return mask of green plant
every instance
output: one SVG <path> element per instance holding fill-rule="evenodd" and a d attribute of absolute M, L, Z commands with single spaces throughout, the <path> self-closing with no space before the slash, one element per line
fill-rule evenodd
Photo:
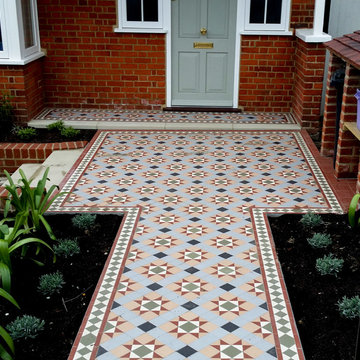
<path fill-rule="evenodd" d="M 24 140 L 28 140 L 34 138 L 37 134 L 37 132 L 35 128 L 27 127 L 23 127 L 25 128 L 18 128 L 16 131 L 17 136 L 21 139 Z"/>
<path fill-rule="evenodd" d="M 62 272 L 61 274 L 58 270 L 57 272 L 49 274 L 45 274 L 40 277 L 39 282 L 38 291 L 44 295 L 44 296 L 49 297 L 56 293 L 60 293 L 60 291 L 65 283 L 63 277 Z"/>
<path fill-rule="evenodd" d="M 16 218 L 15 218 L 13 227 L 9 227 L 4 223 L 10 219 L 3 219 L 0 223 L 0 275 L 2 286 L 5 291 L 10 292 L 11 288 L 11 275 L 12 271 L 11 258 L 11 254 L 17 249 L 22 248 L 24 255 L 26 252 L 26 250 L 29 244 L 34 243 L 39 246 L 42 245 L 46 247 L 52 251 L 51 247 L 47 243 L 40 239 L 32 237 L 22 238 L 22 236 L 27 234 L 33 229 L 23 229 L 22 227 L 24 223 L 24 218 L 21 214 L 17 214 Z"/>
<path fill-rule="evenodd" d="M 312 213 L 310 212 L 303 215 L 300 221 L 304 227 L 305 226 L 307 228 L 312 228 L 320 226 L 322 223 L 323 225 L 323 221 L 320 215 L 318 214 Z"/>
<path fill-rule="evenodd" d="M 54 252 L 56 256 L 67 258 L 79 253 L 80 253 L 80 248 L 78 243 L 77 240 L 71 239 L 59 239 L 59 243 L 53 247 Z"/>
<path fill-rule="evenodd" d="M 343 259 L 335 258 L 333 254 L 329 254 L 328 256 L 325 256 L 316 260 L 316 268 L 318 272 L 322 275 L 333 275 L 337 276 L 337 275 L 341 270 L 343 266 L 344 261 Z"/>
<path fill-rule="evenodd" d="M 341 301 L 337 301 L 339 302 L 337 303 L 340 314 L 346 318 L 350 319 L 354 319 L 360 317 L 360 298 L 358 295 L 350 298 L 344 296 Z"/>
<path fill-rule="evenodd" d="M 48 174 L 50 168 L 47 168 L 35 188 L 31 187 L 31 180 L 29 181 L 22 170 L 19 169 L 22 185 L 16 185 L 11 178 L 10 174 L 5 170 L 4 172 L 8 180 L 9 184 L 4 187 L 8 190 L 8 196 L 5 204 L 4 215 L 6 217 L 10 209 L 11 205 L 14 207 L 16 212 L 22 214 L 25 218 L 25 223 L 24 221 L 25 228 L 29 228 L 28 218 L 30 217 L 33 226 L 39 232 L 42 223 L 51 239 L 55 240 L 56 238 L 50 226 L 44 217 L 44 214 L 56 198 L 63 195 L 65 193 L 58 193 L 54 195 L 55 190 L 57 190 L 59 186 L 53 185 L 46 191 L 46 183 Z"/>
<path fill-rule="evenodd" d="M 0 358 L 3 360 L 11 360 L 13 359 L 12 355 L 14 355 L 15 351 L 13 340 L 8 332 L 1 325 L 0 328 L 0 338 L 2 341 L 2 343 L 0 343 Z M 15 299 L 6 291 L 4 289 L 0 288 L 0 296 L 10 302 L 19 309 L 19 306 Z"/>
<path fill-rule="evenodd" d="M 350 225 L 354 228 L 360 226 L 360 212 L 358 208 L 360 198 L 360 194 L 359 193 L 354 195 L 350 203 L 349 208 L 348 214 L 348 218 Z"/>
<path fill-rule="evenodd" d="M 52 131 L 56 130 L 60 132 L 61 130 L 65 128 L 65 125 L 63 121 L 62 120 L 58 120 L 60 121 L 57 121 L 48 125 L 47 124 L 47 129 L 51 131 Z"/>
<path fill-rule="evenodd" d="M 96 219 L 96 214 L 93 214 L 85 213 L 83 214 L 79 214 L 75 215 L 72 219 L 72 224 L 77 228 L 83 230 L 88 230 L 92 227 L 94 226 Z"/>
<path fill-rule="evenodd" d="M 10 100 L 11 100 L 11 95 L 6 93 L 2 93 L 0 96 L 0 127 L 2 131 L 7 132 L 11 130 L 13 121 L 13 107 Z"/>
<path fill-rule="evenodd" d="M 319 233 L 315 233 L 311 238 L 307 239 L 308 242 L 312 247 L 317 248 L 324 248 L 331 244 L 332 242 L 330 235 L 326 234 Z"/>
<path fill-rule="evenodd" d="M 28 315 L 24 315 L 17 318 L 13 321 L 6 327 L 14 341 L 15 340 L 23 338 L 26 339 L 30 338 L 33 339 L 37 337 L 40 331 L 43 331 L 45 323 L 44 321 L 34 316 Z"/>
<path fill-rule="evenodd" d="M 61 135 L 67 138 L 73 137 L 77 136 L 80 132 L 80 130 L 74 128 L 70 126 L 71 127 L 63 128 L 61 131 Z"/>

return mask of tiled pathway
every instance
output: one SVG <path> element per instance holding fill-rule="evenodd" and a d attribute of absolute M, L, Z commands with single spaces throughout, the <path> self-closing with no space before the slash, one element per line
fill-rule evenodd
<path fill-rule="evenodd" d="M 232 359 L 304 359 L 281 276 L 266 225 L 265 212 L 303 212 L 313 209 L 319 212 L 341 212 L 341 208 L 306 145 L 300 132 L 292 131 L 108 131 L 99 132 L 93 143 L 64 184 L 63 189 L 72 193 L 56 201 L 52 211 L 126 211 L 127 215 L 92 306 L 69 359 L 127 360 Z"/>

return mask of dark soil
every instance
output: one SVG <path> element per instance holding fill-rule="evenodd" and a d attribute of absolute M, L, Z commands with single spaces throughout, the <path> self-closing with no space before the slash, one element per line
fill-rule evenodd
<path fill-rule="evenodd" d="M 65 137 L 61 135 L 59 131 L 51 131 L 47 129 L 36 129 L 37 133 L 35 137 L 30 139 L 26 140 L 20 138 L 15 134 L 11 132 L 6 133 L 0 132 L 0 142 L 28 143 L 45 143 L 56 142 L 77 141 L 83 140 L 90 141 L 95 134 L 97 130 L 80 130 L 79 134 L 75 136 L 71 137 Z"/>
<path fill-rule="evenodd" d="M 45 329 L 35 340 L 19 340 L 15 341 L 16 353 L 16 360 L 62 360 L 67 359 L 89 303 L 122 220 L 122 216 L 113 214 L 103 215 L 97 215 L 96 226 L 89 231 L 80 231 L 72 226 L 70 213 L 57 215 L 48 215 L 47 219 L 58 239 L 65 238 L 77 238 L 81 249 L 81 253 L 68 259 L 58 257 L 56 262 L 52 264 L 52 257 L 50 252 L 46 250 L 42 255 L 47 262 L 44 267 L 40 267 L 28 259 L 13 258 L 12 294 L 21 307 L 21 311 L 10 305 L 5 307 L 2 300 L 0 308 L 1 325 L 6 325 L 19 315 L 28 314 L 45 320 Z M 59 271 L 64 275 L 65 284 L 60 294 L 52 296 L 50 300 L 41 295 L 37 290 L 39 276 L 46 273 L 51 273 Z M 66 310 L 63 304 L 62 299 L 66 302 Z"/>
<path fill-rule="evenodd" d="M 354 357 L 358 319 L 350 320 L 341 317 L 338 311 L 337 302 L 345 296 L 350 297 L 360 294 L 360 229 L 352 229 L 348 224 L 346 215 L 327 214 L 322 216 L 325 223 L 313 231 L 304 228 L 300 222 L 301 215 L 285 215 L 276 218 L 268 217 L 276 248 L 281 265 L 304 351 L 306 360 L 350 360 Z M 327 275 L 323 276 L 318 273 L 315 267 L 316 259 L 329 254 L 333 253 L 336 257 L 344 259 L 344 266 L 338 277 Z M 315 232 L 327 233 L 331 235 L 333 243 L 325 249 L 314 249 L 306 242 Z"/>

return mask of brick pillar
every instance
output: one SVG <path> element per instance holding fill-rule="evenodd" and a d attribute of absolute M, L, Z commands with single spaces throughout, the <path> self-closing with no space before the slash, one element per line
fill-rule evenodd
<path fill-rule="evenodd" d="M 337 178 L 356 178 L 358 175 L 358 169 L 360 145 L 360 141 L 349 131 L 344 129 L 344 122 L 356 122 L 357 110 L 357 101 L 354 95 L 356 93 L 356 89 L 360 87 L 360 71 L 347 63 L 345 75 L 343 100 L 342 105 L 340 121 L 340 129 L 338 143 L 338 147 L 336 159 L 335 174 Z"/>
<path fill-rule="evenodd" d="M 359 160 L 358 169 L 357 181 L 356 188 L 356 192 L 359 193 L 360 193 L 360 162 Z"/>
<path fill-rule="evenodd" d="M 324 156 L 334 156 L 334 150 L 336 131 L 337 98 L 337 91 L 334 86 L 330 86 L 331 78 L 334 72 L 346 64 L 338 57 L 331 53 L 330 57 L 327 78 L 326 89 L 325 102 L 323 124 L 321 140 L 321 154 Z"/>
<path fill-rule="evenodd" d="M 294 82 L 293 103 L 291 111 L 293 115 L 302 127 L 306 129 L 310 133 L 315 133 L 319 131 L 319 124 L 323 82 L 323 78 L 325 57 L 325 49 L 322 43 L 306 43 L 297 37 L 295 57 L 295 75 Z"/>
<path fill-rule="evenodd" d="M 11 102 L 15 109 L 16 123 L 21 123 L 25 124 L 33 118 L 38 113 L 42 110 L 44 106 L 43 75 L 43 67 L 42 58 L 25 65 L 0 65 L 0 90 L 6 92 L 10 93 L 12 97 Z"/>

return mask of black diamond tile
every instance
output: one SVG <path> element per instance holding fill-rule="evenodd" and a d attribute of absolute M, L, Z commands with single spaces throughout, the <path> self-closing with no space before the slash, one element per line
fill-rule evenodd
<path fill-rule="evenodd" d="M 151 284 L 147 286 L 150 290 L 155 291 L 163 287 L 157 283 L 152 283 L 154 284 Z"/>
<path fill-rule="evenodd" d="M 125 173 L 126 176 L 133 176 L 135 174 L 128 172 L 130 173 Z"/>
<path fill-rule="evenodd" d="M 225 259 L 227 259 L 231 257 L 232 257 L 232 255 L 228 253 L 223 253 L 219 255 L 221 257 Z"/>
<path fill-rule="evenodd" d="M 160 167 L 158 166 L 154 165 L 149 167 L 152 169 L 157 169 Z"/>
<path fill-rule="evenodd" d="M 232 285 L 227 283 L 228 284 L 221 285 L 223 286 L 219 287 L 226 291 L 230 291 L 236 287 Z"/>
<path fill-rule="evenodd" d="M 199 184 L 203 182 L 199 180 L 195 180 L 196 181 L 192 181 L 194 182 L 192 183 Z"/>
<path fill-rule="evenodd" d="M 134 240 L 133 239 L 132 244 L 136 244 L 140 242 L 138 240 Z"/>
<path fill-rule="evenodd" d="M 144 197 L 142 198 L 138 199 L 145 202 L 150 200 L 150 198 Z"/>
<path fill-rule="evenodd" d="M 179 190 L 172 188 L 167 190 L 172 193 L 174 192 L 177 192 Z"/>
<path fill-rule="evenodd" d="M 266 302 L 262 304 L 259 306 L 265 310 L 268 310 L 268 307 Z"/>
<path fill-rule="evenodd" d="M 199 305 L 194 303 L 190 301 L 186 303 L 181 306 L 188 310 L 191 310 L 197 307 L 199 307 L 197 306 Z"/>
<path fill-rule="evenodd" d="M 266 192 L 272 193 L 276 191 L 277 190 L 271 189 L 267 189 Z"/>
<path fill-rule="evenodd" d="M 240 183 L 244 184 L 248 184 L 250 182 L 246 180 L 242 180 L 244 181 L 240 181 Z"/>
<path fill-rule="evenodd" d="M 157 253 L 153 255 L 158 258 L 162 258 L 167 256 L 165 253 L 161 252 Z"/>
<path fill-rule="evenodd" d="M 162 228 L 158 230 L 164 233 L 170 232 L 172 230 L 168 228 Z"/>
<path fill-rule="evenodd" d="M 96 197 L 92 197 L 87 200 L 94 201 L 100 200 Z"/>
<path fill-rule="evenodd" d="M 176 147 L 177 150 L 181 150 L 185 148 L 183 147 Z"/>
<path fill-rule="evenodd" d="M 282 168 L 287 169 L 291 168 L 291 167 L 287 165 L 283 165 L 285 166 L 282 166 Z M 310 173 L 310 175 L 311 175 L 311 174 Z"/>
<path fill-rule="evenodd" d="M 222 159 L 216 159 L 216 162 L 224 162 L 226 160 Z"/>
<path fill-rule="evenodd" d="M 270 349 L 266 352 L 276 358 L 279 358 L 277 357 L 276 348 L 274 347 Z"/>
<path fill-rule="evenodd" d="M 146 181 L 147 184 L 151 184 L 156 182 L 152 180 L 151 180 Z"/>
<path fill-rule="evenodd" d="M 285 156 L 287 154 L 283 153 L 277 153 L 278 156 Z"/>
<path fill-rule="evenodd" d="M 129 189 L 122 188 L 117 190 L 120 192 L 127 192 L 128 190 Z"/>
<path fill-rule="evenodd" d="M 201 201 L 201 198 L 195 198 L 191 199 L 191 201 L 197 202 Z"/>
<path fill-rule="evenodd" d="M 127 267 L 124 267 L 123 272 L 124 273 L 131 271 L 131 269 Z"/>
<path fill-rule="evenodd" d="M 225 324 L 221 327 L 225 330 L 229 332 L 232 332 L 238 329 L 239 327 L 239 326 L 231 322 L 229 322 Z"/>
<path fill-rule="evenodd" d="M 216 173 L 217 176 L 224 176 L 227 174 L 223 173 L 219 172 L 221 173 Z"/>
<path fill-rule="evenodd" d="M 150 323 L 150 322 L 146 322 L 138 326 L 142 331 L 147 332 L 151 330 L 156 327 L 156 326 Z"/>
<path fill-rule="evenodd" d="M 246 167 L 245 165 L 241 165 L 239 166 L 238 167 L 238 168 L 243 169 L 247 168 Z"/>
<path fill-rule="evenodd" d="M 218 192 L 226 192 L 226 189 L 221 188 L 219 189 L 215 190 Z"/>
<path fill-rule="evenodd" d="M 224 228 L 220 228 L 222 229 L 217 230 L 222 233 L 226 233 L 230 231 L 231 230 Z"/>
<path fill-rule="evenodd" d="M 221 207 L 217 209 L 218 211 L 223 212 L 227 211 L 229 209 L 222 207 Z"/>
<path fill-rule="evenodd" d="M 266 172 L 261 174 L 264 176 L 270 176 L 271 174 Z"/>
<path fill-rule="evenodd" d="M 254 245 L 256 244 L 255 240 L 251 241 L 248 243 Z"/>
<path fill-rule="evenodd" d="M 259 274 L 261 274 L 261 268 L 257 268 L 253 270 L 255 272 Z"/>
<path fill-rule="evenodd" d="M 192 245 L 196 245 L 200 243 L 200 241 L 194 239 L 187 242 L 188 243 Z"/>
<path fill-rule="evenodd" d="M 267 162 L 267 160 L 265 159 L 260 159 L 257 161 L 262 162 Z"/>
<path fill-rule="evenodd" d="M 181 174 L 175 172 L 170 174 L 173 176 L 177 176 Z"/>
<path fill-rule="evenodd" d="M 163 154 L 161 153 L 156 153 L 153 155 L 157 156 L 161 156 Z"/>
<path fill-rule="evenodd" d="M 163 209 L 169 212 L 175 209 L 171 207 L 167 207 Z"/>
<path fill-rule="evenodd" d="M 109 351 L 103 348 L 104 347 L 99 346 L 97 353 L 97 356 L 95 357 L 98 357 L 108 352 Z"/>
<path fill-rule="evenodd" d="M 249 197 L 242 199 L 247 202 L 250 202 L 254 200 L 251 198 L 247 198 Z"/>
<path fill-rule="evenodd" d="M 298 181 L 291 180 L 286 183 L 292 184 L 296 184 L 297 182 Z"/>
<path fill-rule="evenodd" d="M 302 202 L 305 200 L 300 198 L 295 198 L 294 201 L 298 202 Z"/>
<path fill-rule="evenodd" d="M 203 167 L 204 166 L 196 165 L 198 166 L 194 166 L 194 168 L 198 169 L 202 169 Z"/>
<path fill-rule="evenodd" d="M 177 351 L 179 353 L 183 356 L 186 357 L 188 357 L 192 355 L 197 351 L 189 346 L 186 346 Z"/>
<path fill-rule="evenodd" d="M 102 184 L 108 182 L 105 180 L 101 180 L 97 182 L 100 184 Z"/>
<path fill-rule="evenodd" d="M 183 160 L 179 159 L 175 159 L 172 161 L 177 162 L 181 162 Z"/>
<path fill-rule="evenodd" d="M 250 222 L 251 222 L 251 218 L 246 218 L 245 221 Z"/>
<path fill-rule="evenodd" d="M 112 303 L 111 310 L 112 310 L 121 306 L 121 304 L 120 304 L 115 301 Z"/>
<path fill-rule="evenodd" d="M 141 160 L 137 159 L 133 159 L 130 161 L 135 162 L 139 162 Z"/>
<path fill-rule="evenodd" d="M 185 270 L 185 271 L 191 274 L 193 274 L 199 271 L 199 270 L 193 267 L 191 267 Z"/>
<path fill-rule="evenodd" d="M 197 217 L 193 217 L 189 219 L 189 220 L 193 222 L 197 222 L 202 219 L 199 218 Z"/>
<path fill-rule="evenodd" d="M 255 149 L 259 150 L 263 150 L 263 147 L 256 147 Z"/>

